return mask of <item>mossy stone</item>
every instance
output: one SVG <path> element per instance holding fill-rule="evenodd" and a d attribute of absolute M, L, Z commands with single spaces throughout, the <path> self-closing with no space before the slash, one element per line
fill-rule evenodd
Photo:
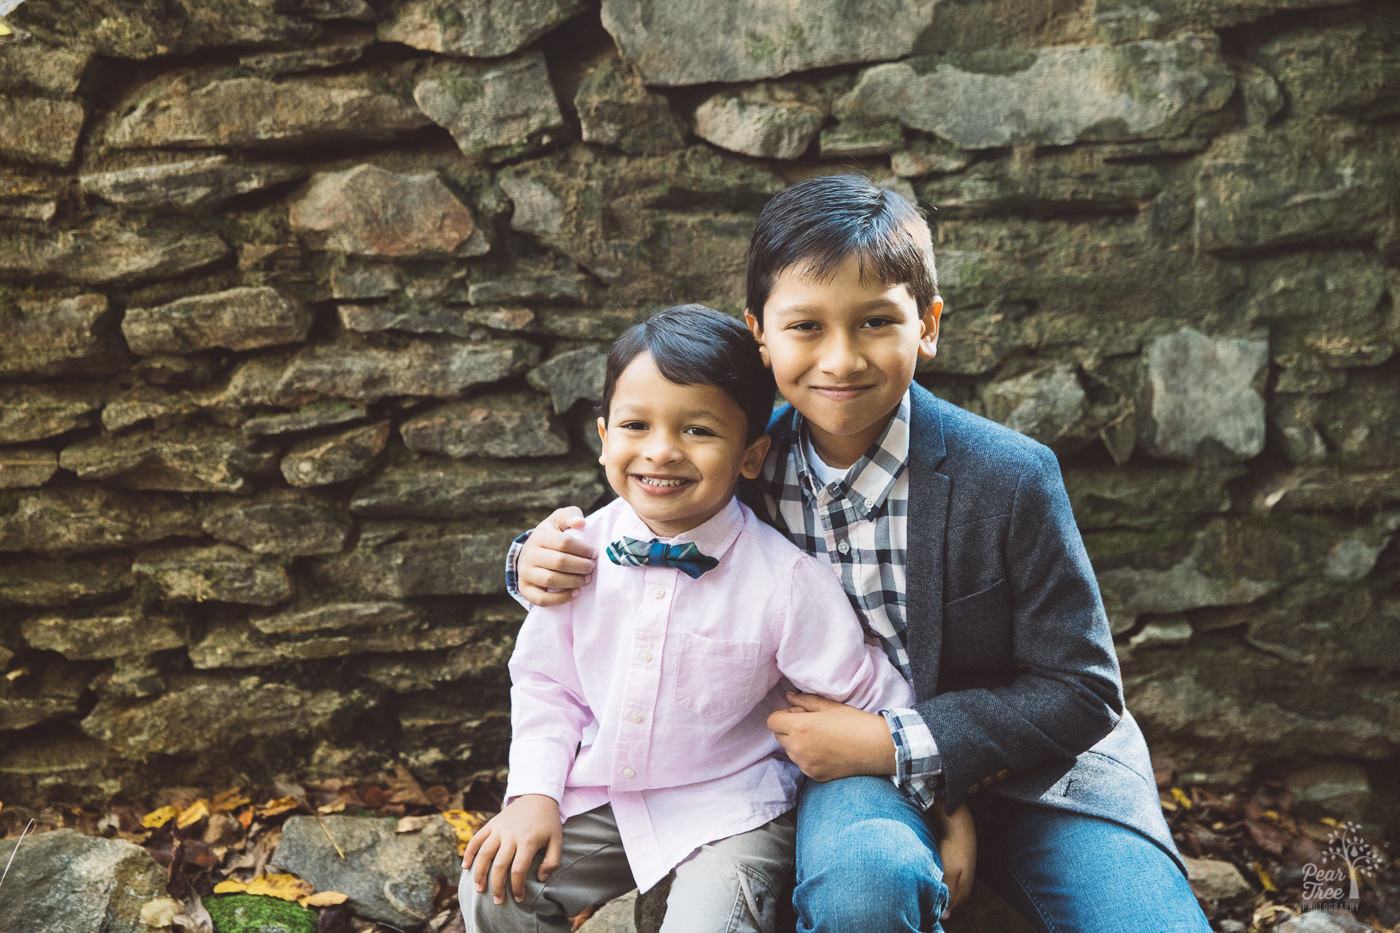
<path fill-rule="evenodd" d="M 233 894 L 206 899 L 204 903 L 217 933 L 315 933 L 317 923 L 316 913 L 295 903 L 264 895 Z"/>

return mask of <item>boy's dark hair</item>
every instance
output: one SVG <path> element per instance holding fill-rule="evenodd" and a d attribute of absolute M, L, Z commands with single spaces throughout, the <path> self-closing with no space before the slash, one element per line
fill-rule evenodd
<path fill-rule="evenodd" d="M 771 372 L 764 366 L 756 340 L 742 323 L 718 311 L 697 303 L 666 308 L 624 332 L 613 344 L 608 355 L 601 408 L 606 423 L 617 380 L 625 368 L 642 353 L 649 353 L 658 370 L 667 380 L 682 385 L 709 385 L 720 389 L 738 405 L 747 419 L 746 443 L 752 443 L 766 431 L 777 390 Z"/>
<path fill-rule="evenodd" d="M 750 243 L 747 264 L 747 307 L 762 326 L 763 308 L 779 273 L 799 265 L 804 273 L 820 281 L 834 276 L 841 263 L 852 254 L 860 257 L 860 273 L 886 285 L 906 284 L 922 314 L 939 294 L 929 226 L 918 208 L 898 193 L 878 187 L 860 175 L 820 176 L 791 186 L 772 198 L 762 210 Z"/>

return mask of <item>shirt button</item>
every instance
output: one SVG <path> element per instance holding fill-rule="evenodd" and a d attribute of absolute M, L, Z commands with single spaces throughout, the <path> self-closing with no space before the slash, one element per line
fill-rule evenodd
<path fill-rule="evenodd" d="M 866 509 L 870 509 L 874 505 L 873 500 L 867 498 L 864 501 L 864 505 Z"/>
<path fill-rule="evenodd" d="M 848 554 L 850 550 L 850 546 L 848 542 L 843 540 L 838 543 L 837 548 L 838 552 L 844 555 Z"/>
<path fill-rule="evenodd" d="M 653 595 L 655 599 L 664 599 L 667 594 L 666 590 L 658 587 L 658 588 L 654 590 Z"/>
<path fill-rule="evenodd" d="M 649 650 L 644 650 L 639 653 L 639 657 L 642 662 L 647 663 L 651 662 L 653 659 L 653 655 Z"/>
<path fill-rule="evenodd" d="M 643 717 L 641 713 L 634 711 L 629 715 L 629 719 L 634 723 L 639 724 L 643 721 Z"/>
<path fill-rule="evenodd" d="M 629 778 L 635 777 L 636 773 L 632 767 L 628 766 L 629 767 L 624 767 L 621 771 L 622 776 Z"/>

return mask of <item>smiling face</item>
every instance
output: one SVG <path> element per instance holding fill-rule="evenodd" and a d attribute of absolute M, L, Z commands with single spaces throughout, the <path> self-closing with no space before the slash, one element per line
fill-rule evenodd
<path fill-rule="evenodd" d="M 766 435 L 746 444 L 748 421 L 740 406 L 721 389 L 708 385 L 681 385 L 665 378 L 647 352 L 634 358 L 617 378 L 606 417 L 597 420 L 603 450 L 598 462 L 604 465 L 608 482 L 657 536 L 671 537 L 695 527 L 717 514 L 733 496 L 739 477 L 756 478 L 769 444 Z"/>
<path fill-rule="evenodd" d="M 816 452 L 831 466 L 846 468 L 860 458 L 879 437 L 912 381 L 919 356 L 935 356 L 942 301 L 935 297 L 928 308 L 920 310 L 909 288 L 902 284 L 889 286 L 862 277 L 860 256 L 848 255 L 829 279 L 814 279 L 800 263 L 778 273 L 762 310 L 762 325 L 750 310 L 745 316 L 771 367 L 780 393 L 807 419 Z"/>

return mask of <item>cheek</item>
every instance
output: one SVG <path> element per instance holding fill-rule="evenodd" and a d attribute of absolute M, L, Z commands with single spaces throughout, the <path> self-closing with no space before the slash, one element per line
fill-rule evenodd
<path fill-rule="evenodd" d="M 769 365 L 775 381 L 780 387 L 793 384 L 802 371 L 801 366 L 794 363 L 791 359 L 785 358 L 782 362 L 774 361 Z"/>

